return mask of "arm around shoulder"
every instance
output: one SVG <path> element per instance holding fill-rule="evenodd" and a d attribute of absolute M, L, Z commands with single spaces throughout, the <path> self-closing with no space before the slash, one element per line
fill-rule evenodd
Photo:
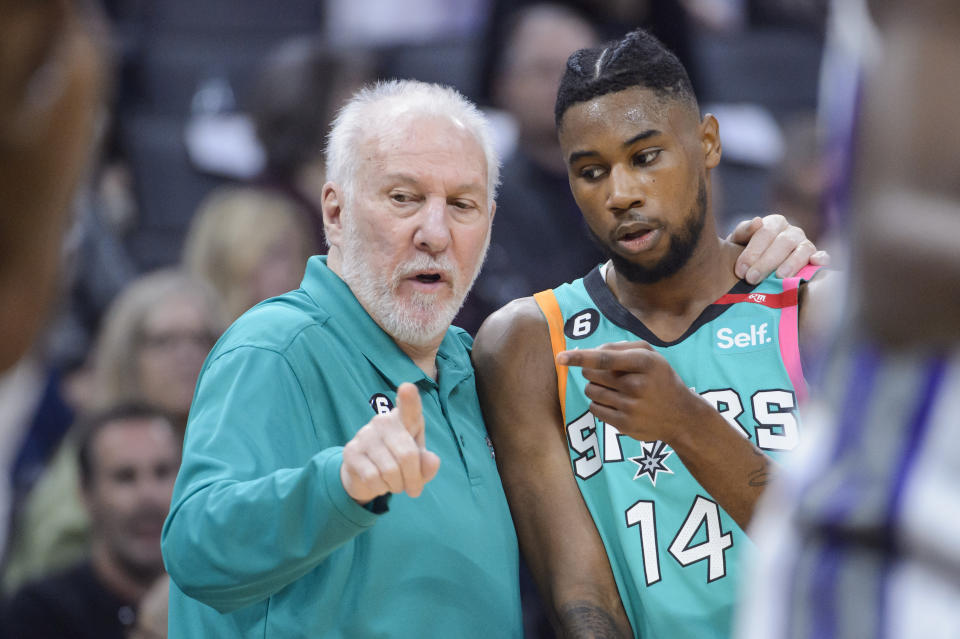
<path fill-rule="evenodd" d="M 554 625 L 564 637 L 609 636 L 632 636 L 601 539 L 574 479 L 566 441 L 564 421 L 558 396 L 557 374 L 546 320 L 532 297 L 511 302 L 486 320 L 479 330 L 473 350 L 478 390 L 487 426 L 494 444 L 497 462 L 525 558 L 530 567 Z"/>

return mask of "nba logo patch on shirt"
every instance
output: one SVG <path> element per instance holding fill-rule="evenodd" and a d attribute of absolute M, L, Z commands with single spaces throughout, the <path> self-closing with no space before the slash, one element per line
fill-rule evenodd
<path fill-rule="evenodd" d="M 485 439 L 492 458 L 495 458 L 495 453 L 493 444 L 491 438 L 488 436 L 486 436 Z"/>
<path fill-rule="evenodd" d="M 755 351 L 773 345 L 774 339 L 773 332 L 775 328 L 770 322 L 755 323 L 741 322 L 735 321 L 731 324 L 717 328 L 714 337 L 714 351 L 721 354 L 738 353 Z"/>

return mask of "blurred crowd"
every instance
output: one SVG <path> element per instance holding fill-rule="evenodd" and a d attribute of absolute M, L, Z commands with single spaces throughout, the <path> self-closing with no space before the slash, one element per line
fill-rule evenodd
<path fill-rule="evenodd" d="M 299 286 L 307 257 L 326 250 L 318 203 L 324 174 L 322 154 L 327 127 L 341 101 L 361 84 L 381 78 L 408 77 L 450 84 L 481 105 L 494 124 L 504 166 L 492 242 L 484 269 L 456 322 L 471 332 L 502 303 L 580 276 L 599 261 L 569 190 L 555 132 L 553 105 L 564 62 L 571 52 L 644 25 L 676 52 L 689 70 L 704 109 L 719 116 L 725 157 L 717 173 L 717 216 L 728 223 L 761 212 L 781 212 L 821 245 L 832 222 L 821 211 L 824 181 L 815 113 L 826 17 L 825 0 L 570 0 L 552 3 L 498 0 L 286 0 L 281 6 L 256 0 L 107 0 L 77 3 L 99 44 L 106 77 L 86 162 L 61 235 L 56 301 L 30 350 L 0 375 L 0 578 L 4 600 L 0 635 L 45 637 L 40 628 L 86 622 L 69 637 L 165 636 L 165 584 L 158 538 L 169 503 L 193 389 L 208 350 L 231 322 L 259 301 Z M 534 602 L 529 602 L 528 636 L 551 636 Z"/>

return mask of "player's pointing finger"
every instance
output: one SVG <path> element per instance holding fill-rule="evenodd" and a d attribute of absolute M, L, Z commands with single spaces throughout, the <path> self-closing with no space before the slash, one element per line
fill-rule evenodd
<path fill-rule="evenodd" d="M 622 342 L 606 344 L 598 348 L 566 351 L 557 354 L 557 362 L 561 365 L 608 370 L 628 371 L 629 372 L 644 370 L 648 354 L 652 349 L 646 342 L 638 341 L 636 342 Z"/>

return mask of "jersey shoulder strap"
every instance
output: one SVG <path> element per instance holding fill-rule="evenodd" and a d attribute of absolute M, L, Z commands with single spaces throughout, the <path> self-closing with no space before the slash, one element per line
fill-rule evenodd
<path fill-rule="evenodd" d="M 566 349 L 566 341 L 563 330 L 564 322 L 562 312 L 553 290 L 548 289 L 534 294 L 534 299 L 547 321 L 558 381 L 558 393 L 564 424 L 566 423 L 566 408 L 565 404 L 568 367 L 560 365 L 556 362 L 556 356 Z"/>

